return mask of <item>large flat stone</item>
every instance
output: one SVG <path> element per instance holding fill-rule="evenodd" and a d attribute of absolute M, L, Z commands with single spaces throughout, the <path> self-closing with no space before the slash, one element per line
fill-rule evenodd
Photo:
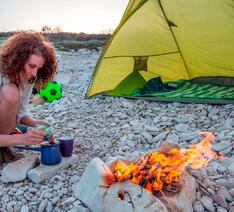
<path fill-rule="evenodd" d="M 58 171 L 68 167 L 69 165 L 78 161 L 78 157 L 75 155 L 70 156 L 72 157 L 63 157 L 61 163 L 56 165 L 51 165 L 51 166 L 40 164 L 41 165 L 33 169 L 28 172 L 28 178 L 32 180 L 35 183 L 39 183 L 49 178 L 57 173 Z"/>
<path fill-rule="evenodd" d="M 115 180 L 113 175 L 109 168 L 107 167 L 103 161 L 98 158 L 95 158 L 90 161 L 85 170 L 80 180 L 76 185 L 74 189 L 74 196 L 82 202 L 93 212 L 103 212 L 103 200 L 106 194 L 108 188 L 114 181 Z"/>
<path fill-rule="evenodd" d="M 17 182 L 26 179 L 28 171 L 33 168 L 35 167 L 36 163 L 39 159 L 39 155 L 37 154 L 32 154 L 28 156 L 26 156 L 26 157 L 16 161 L 8 164 L 3 168 L 2 172 L 2 176 L 1 180 L 6 183 L 11 182 Z"/>

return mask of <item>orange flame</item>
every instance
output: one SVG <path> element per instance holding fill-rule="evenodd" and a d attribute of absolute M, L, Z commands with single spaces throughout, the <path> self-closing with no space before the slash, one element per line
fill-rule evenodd
<path fill-rule="evenodd" d="M 164 183 L 170 184 L 170 183 L 179 181 L 181 173 L 184 171 L 187 166 L 192 166 L 190 167 L 194 169 L 198 169 L 206 166 L 212 158 L 221 156 L 212 151 L 211 143 L 214 139 L 214 134 L 210 132 L 204 132 L 201 134 L 205 137 L 199 144 L 191 145 L 188 149 L 184 149 L 172 148 L 167 153 L 158 152 L 154 152 L 141 157 L 139 161 L 135 162 L 131 162 L 129 165 L 120 160 L 116 164 L 114 168 L 114 174 L 117 180 L 120 181 L 130 179 L 133 183 L 138 184 L 150 191 L 157 190 L 162 190 Z"/>

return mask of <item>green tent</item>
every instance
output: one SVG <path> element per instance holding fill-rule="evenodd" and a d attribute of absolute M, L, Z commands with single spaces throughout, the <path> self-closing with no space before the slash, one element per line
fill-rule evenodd
<path fill-rule="evenodd" d="M 89 97 L 94 95 L 103 93 L 111 95 L 126 96 L 141 96 L 133 94 L 136 90 L 145 86 L 149 80 L 159 77 L 163 84 L 169 85 L 175 82 L 174 86 L 182 85 L 183 91 L 190 88 L 187 83 L 188 81 L 193 88 L 198 87 L 198 93 L 207 94 L 201 98 L 206 99 L 214 99 L 234 101 L 234 0 L 130 0 L 118 27 L 113 34 L 107 45 L 103 51 L 98 61 L 86 96 Z M 174 100 L 172 98 L 193 100 L 200 96 L 194 95 L 197 91 L 192 89 L 191 96 L 166 95 L 171 92 L 157 92 L 151 95 L 149 93 L 142 95 L 161 100 L 165 99 Z M 199 89 L 204 86 L 206 88 L 201 92 Z M 220 95 L 216 95 L 217 91 L 222 91 Z M 224 93 L 225 90 L 229 90 L 229 93 Z M 211 95 L 207 95 L 210 91 Z"/>

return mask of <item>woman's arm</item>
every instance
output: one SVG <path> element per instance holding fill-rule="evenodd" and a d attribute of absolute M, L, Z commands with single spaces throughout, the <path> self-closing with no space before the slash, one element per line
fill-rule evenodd
<path fill-rule="evenodd" d="M 30 116 L 25 116 L 20 119 L 20 124 L 21 124 L 31 127 L 36 127 L 37 125 L 36 120 Z"/>
<path fill-rule="evenodd" d="M 33 127 L 37 127 L 38 125 L 47 124 L 48 124 L 48 122 L 44 120 L 34 119 L 36 118 L 31 117 L 30 113 L 28 107 L 29 109 L 29 103 L 30 97 L 32 93 L 33 86 L 28 84 L 24 87 L 20 106 L 19 109 L 19 111 L 17 119 L 18 123 L 23 124 L 27 126 Z"/>
<path fill-rule="evenodd" d="M 3 147 L 17 145 L 21 144 L 25 145 L 29 145 L 38 144 L 42 142 L 45 135 L 45 132 L 42 130 L 31 130 L 24 134 L 6 135 L 0 135 L 0 147 Z"/>
<path fill-rule="evenodd" d="M 41 120 L 33 118 L 30 116 L 24 116 L 26 117 L 22 117 L 20 120 L 20 124 L 21 124 L 32 127 L 36 127 L 40 125 L 46 124 L 50 124 L 45 120 Z"/>
<path fill-rule="evenodd" d="M 32 93 L 33 85 L 29 84 L 27 84 L 23 86 L 24 87 L 20 89 L 20 92 L 22 92 L 21 100 L 20 102 L 19 111 L 17 117 L 17 122 L 20 123 L 22 118 L 25 117 L 30 116 L 29 105 L 29 101 Z M 31 126 L 30 124 L 29 126 Z"/>
<path fill-rule="evenodd" d="M 20 135 L 0 135 L 0 147 L 12 146 L 15 145 L 20 144 Z"/>

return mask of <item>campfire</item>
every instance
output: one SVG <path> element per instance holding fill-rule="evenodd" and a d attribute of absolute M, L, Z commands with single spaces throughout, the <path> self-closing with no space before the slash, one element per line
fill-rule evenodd
<path fill-rule="evenodd" d="M 216 157 L 220 157 L 220 155 L 212 151 L 211 143 L 214 139 L 214 133 L 208 132 L 203 132 L 204 139 L 199 144 L 191 145 L 188 149 L 180 148 L 176 145 L 166 142 L 161 145 L 158 151 L 150 152 L 135 161 L 114 159 L 106 163 L 98 158 L 94 158 L 88 165 L 85 171 L 75 189 L 75 197 L 82 201 L 90 210 L 99 212 L 118 211 L 156 211 L 167 212 L 184 211 L 188 212 L 193 211 L 192 204 L 196 197 L 196 186 L 195 179 L 187 173 L 188 169 L 198 169 L 207 166 L 210 160 Z"/>
<path fill-rule="evenodd" d="M 134 183 L 137 184 L 151 192 L 158 197 L 160 195 L 161 191 L 169 193 L 175 193 L 179 192 L 183 182 L 180 177 L 187 167 L 191 167 L 192 169 L 196 169 L 201 168 L 207 165 L 212 158 L 221 156 L 212 151 L 210 143 L 214 140 L 214 134 L 210 132 L 203 132 L 202 134 L 205 138 L 199 143 L 191 146 L 187 149 L 180 149 L 176 146 L 177 147 L 172 147 L 168 144 L 165 143 L 164 145 L 160 147 L 159 151 L 153 152 L 141 157 L 139 161 L 133 162 L 128 161 L 126 162 L 119 160 L 114 167 L 114 175 L 118 181 L 130 180 Z"/>

